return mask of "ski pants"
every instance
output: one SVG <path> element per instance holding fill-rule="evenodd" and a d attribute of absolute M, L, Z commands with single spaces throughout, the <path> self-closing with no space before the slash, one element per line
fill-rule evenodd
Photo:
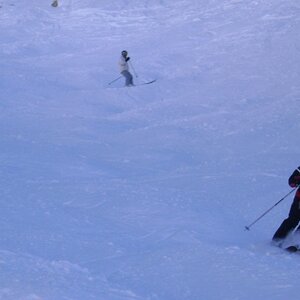
<path fill-rule="evenodd" d="M 125 70 L 120 73 L 125 77 L 125 86 L 128 86 L 133 85 L 133 77 L 129 71 Z"/>
<path fill-rule="evenodd" d="M 273 240 L 283 239 L 287 237 L 287 235 L 295 229 L 298 225 L 300 221 L 300 190 L 297 190 L 297 192 L 291 207 L 290 210 L 288 218 L 284 220 L 273 236 Z M 296 229 L 300 231 L 300 226 Z"/>

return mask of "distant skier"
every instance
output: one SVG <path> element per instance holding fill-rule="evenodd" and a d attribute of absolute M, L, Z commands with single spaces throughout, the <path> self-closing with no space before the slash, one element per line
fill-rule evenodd
<path fill-rule="evenodd" d="M 300 167 L 298 167 L 292 174 L 290 177 L 288 182 L 290 186 L 294 188 L 298 187 L 297 191 L 292 204 L 290 210 L 288 218 L 284 220 L 273 236 L 273 240 L 276 244 L 281 245 L 283 241 L 288 235 L 291 232 L 297 227 L 296 231 L 300 231 L 300 226 L 298 226 L 300 221 Z"/>
<path fill-rule="evenodd" d="M 128 62 L 130 59 L 130 57 L 128 57 L 128 52 L 125 50 L 124 49 L 121 53 L 121 55 L 119 63 L 120 68 L 120 72 L 125 78 L 125 86 L 133 86 L 133 77 L 131 73 L 129 71 L 129 67 Z"/>
<path fill-rule="evenodd" d="M 58 0 L 54 0 L 52 4 L 50 4 L 54 7 L 57 7 L 58 5 Z"/>

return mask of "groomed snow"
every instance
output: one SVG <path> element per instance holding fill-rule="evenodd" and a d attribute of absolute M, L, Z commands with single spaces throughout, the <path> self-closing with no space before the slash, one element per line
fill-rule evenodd
<path fill-rule="evenodd" d="M 298 298 L 300 255 L 286 253 L 270 245 L 272 235 L 287 214 L 292 200 L 292 195 L 246 232 L 244 228 L 291 190 L 286 182 L 293 170 L 299 166 L 300 96 L 300 4 L 298 0 L 217 0 L 59 0 L 59 7 L 51 8 L 51 0 L 0 0 L 0 89 L 0 212 L 0 300 L 9 300 L 282 300 Z M 123 89 L 124 79 L 108 84 L 119 76 L 118 59 L 123 49 L 128 49 L 137 83 L 158 79 L 154 84 Z"/>

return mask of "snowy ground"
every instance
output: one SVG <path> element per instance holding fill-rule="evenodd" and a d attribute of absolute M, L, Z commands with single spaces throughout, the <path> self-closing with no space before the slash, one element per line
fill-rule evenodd
<path fill-rule="evenodd" d="M 298 281 L 300 256 L 284 253 L 270 245 L 270 238 L 289 210 L 292 196 L 254 226 L 249 233 L 244 228 L 288 192 L 287 179 L 299 162 L 300 72 L 300 4 L 298 0 L 222 0 L 152 0 L 61 0 L 58 8 L 51 8 L 51 0 L 1 0 L 0 5 L 1 66 L 0 71 L 0 185 L 1 189 L 0 282 L 0 300 L 212 300 L 260 300 L 264 299 L 281 300 L 298 297 Z M 155 84 L 123 89 L 123 78 L 110 86 L 106 84 L 119 76 L 117 62 L 122 49 L 127 49 L 140 82 L 156 78 Z"/>

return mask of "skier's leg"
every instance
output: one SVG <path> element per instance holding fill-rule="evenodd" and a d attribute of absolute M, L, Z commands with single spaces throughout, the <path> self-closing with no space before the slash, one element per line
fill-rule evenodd
<path fill-rule="evenodd" d="M 127 76 L 126 72 L 128 71 L 122 71 L 121 73 L 125 78 L 125 87 L 127 84 Z"/>
<path fill-rule="evenodd" d="M 129 71 L 128 73 L 128 81 L 129 85 L 134 85 L 133 82 L 133 77 L 131 73 Z"/>
<path fill-rule="evenodd" d="M 285 219 L 275 233 L 272 239 L 275 241 L 279 241 L 285 239 L 290 232 L 295 229 L 299 222 L 299 218 L 291 217 L 287 217 L 289 218 Z"/>
<path fill-rule="evenodd" d="M 289 217 L 282 222 L 282 223 L 275 233 L 273 237 L 273 241 L 279 241 L 285 239 L 289 233 L 295 229 L 298 225 L 300 221 L 300 212 L 299 199 L 295 197 L 294 201 L 292 205 L 289 213 Z"/>
<path fill-rule="evenodd" d="M 130 72 L 125 70 L 125 72 L 124 70 L 121 74 L 125 77 L 125 86 L 129 86 L 133 85 L 133 78 Z"/>

